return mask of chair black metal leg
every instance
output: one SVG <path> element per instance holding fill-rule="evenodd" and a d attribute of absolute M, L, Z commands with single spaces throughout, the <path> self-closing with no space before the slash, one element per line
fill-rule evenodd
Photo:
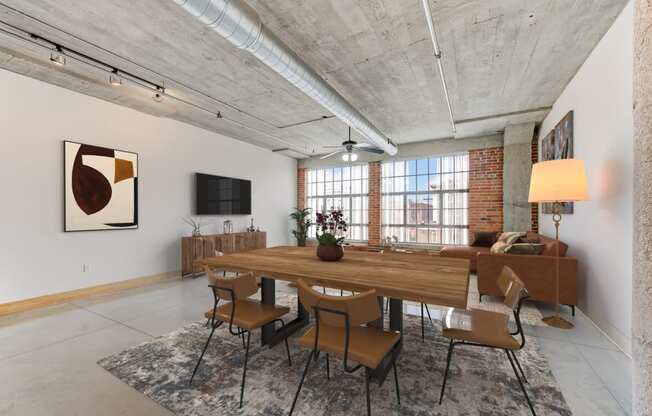
<path fill-rule="evenodd" d="M 447 359 L 446 367 L 440 395 L 439 404 L 441 405 L 443 398 L 446 383 L 448 375 L 454 347 L 454 341 L 452 340 L 451 339 L 448 352 Z"/>
<path fill-rule="evenodd" d="M 292 403 L 291 409 L 289 413 L 289 416 L 291 416 L 295 407 L 298 397 L 302 387 L 304 381 L 307 374 L 314 355 L 315 355 L 315 351 L 313 350 L 310 354 L 306 363 L 306 366 L 303 373 L 296 393 Z"/>
<path fill-rule="evenodd" d="M 526 390 L 524 385 L 518 373 L 518 371 L 510 355 L 508 350 L 504 349 L 506 350 L 504 350 L 507 356 L 511 366 L 518 381 L 521 388 L 526 399 L 533 416 L 536 416 L 536 414 L 532 404 Z"/>
<path fill-rule="evenodd" d="M 395 381 L 395 386 L 398 404 L 400 405 L 401 403 L 400 398 L 400 394 L 398 378 L 396 364 L 395 358 L 394 357 L 393 368 L 394 375 Z"/>
<path fill-rule="evenodd" d="M 213 327 L 206 342 L 202 352 L 199 358 L 195 367 L 192 375 L 189 382 L 190 386 L 192 382 L 201 362 L 205 353 L 216 328 L 214 327 Z"/>
<path fill-rule="evenodd" d="M 369 369 L 365 367 L 365 380 L 366 394 L 367 414 L 369 416 L 371 416 L 370 399 L 370 389 L 369 385 L 370 375 Z"/>
<path fill-rule="evenodd" d="M 327 379 L 330 379 L 330 368 L 329 355 L 327 352 L 326 357 L 326 363 Z"/>
<path fill-rule="evenodd" d="M 386 298 L 385 305 L 385 311 L 383 312 L 388 313 L 389 309 L 390 302 L 390 298 L 388 298 L 390 297 Z"/>
<path fill-rule="evenodd" d="M 243 371 L 242 382 L 241 386 L 240 403 L 239 407 L 242 408 L 244 392 L 245 383 L 246 379 L 246 375 L 248 359 L 250 342 L 251 332 L 252 331 L 247 331 L 247 338 L 245 355 Z"/>
<path fill-rule="evenodd" d="M 422 342 L 426 341 L 425 340 L 425 334 L 424 315 L 424 305 L 425 304 L 421 303 L 421 324 Z"/>
<path fill-rule="evenodd" d="M 528 383 L 527 378 L 526 378 L 523 370 L 518 359 L 517 360 L 516 352 L 512 350 L 511 349 L 511 354 L 519 370 L 523 380 L 527 385 Z"/>
<path fill-rule="evenodd" d="M 245 339 L 244 331 L 242 332 L 241 333 L 239 338 L 241 338 L 242 342 L 243 348 L 246 348 Z M 239 327 L 238 329 L 239 333 L 241 330 Z"/>
<path fill-rule="evenodd" d="M 290 352 L 289 345 L 287 337 L 284 340 L 285 343 L 288 360 L 289 365 L 291 368 L 292 364 L 291 356 Z"/>

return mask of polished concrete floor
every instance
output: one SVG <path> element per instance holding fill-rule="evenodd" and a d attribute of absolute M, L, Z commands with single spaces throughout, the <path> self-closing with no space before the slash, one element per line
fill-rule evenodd
<path fill-rule="evenodd" d="M 0 415 L 150 415 L 171 415 L 171 413 L 129 387 L 95 364 L 98 359 L 169 332 L 200 318 L 212 301 L 204 277 L 194 280 L 176 281 L 114 295 L 71 303 L 0 319 Z M 581 313 L 575 319 L 576 327 L 568 332 L 540 326 L 526 327 L 528 335 L 537 337 L 549 361 L 553 372 L 574 415 L 631 415 L 631 360 L 606 338 Z M 409 307 L 409 313 L 418 311 Z"/>

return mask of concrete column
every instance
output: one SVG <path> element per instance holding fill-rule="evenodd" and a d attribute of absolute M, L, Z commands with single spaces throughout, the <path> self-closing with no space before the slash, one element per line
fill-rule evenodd
<path fill-rule="evenodd" d="M 652 3 L 648 0 L 635 0 L 634 45 L 634 213 L 633 229 L 634 239 L 633 245 L 632 326 L 633 382 L 633 414 L 637 416 L 652 416 L 652 252 L 652 30 Z"/>
<path fill-rule="evenodd" d="M 505 231 L 525 231 L 531 229 L 531 206 L 528 202 L 529 185 L 532 166 L 531 146 L 534 133 L 535 122 L 506 126 L 504 134 L 503 194 L 503 214 Z"/>

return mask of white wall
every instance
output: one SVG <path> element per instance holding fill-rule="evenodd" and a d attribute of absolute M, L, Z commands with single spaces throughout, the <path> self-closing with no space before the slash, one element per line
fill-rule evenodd
<path fill-rule="evenodd" d="M 580 308 L 626 351 L 630 351 L 632 276 L 633 143 L 633 8 L 630 2 L 563 92 L 542 124 L 540 137 L 544 137 L 569 110 L 574 110 L 575 131 L 574 142 L 574 157 L 585 161 L 589 183 L 590 201 L 575 203 L 575 214 L 563 216 L 559 237 L 570 245 L 570 254 L 579 258 L 579 280 Z M 554 236 L 554 229 L 550 215 L 541 215 L 540 225 L 544 234 Z"/>
<path fill-rule="evenodd" d="M 256 224 L 268 232 L 268 246 L 287 244 L 290 240 L 288 215 L 296 199 L 296 161 L 260 148 L 169 119 L 155 117 L 9 72 L 0 69 L 0 135 L 2 148 L 0 157 L 0 303 L 165 272 L 180 270 L 180 236 L 189 235 L 190 229 L 181 219 L 193 213 L 194 205 L 191 199 L 194 171 L 252 180 L 253 214 Z M 63 139 L 136 152 L 139 156 L 139 229 L 68 233 L 63 232 Z M 221 231 L 224 217 L 205 217 L 212 223 L 203 233 Z M 234 231 L 243 231 L 248 224 L 250 216 L 233 216 Z M 89 265 L 90 271 L 82 273 L 83 263 Z"/>

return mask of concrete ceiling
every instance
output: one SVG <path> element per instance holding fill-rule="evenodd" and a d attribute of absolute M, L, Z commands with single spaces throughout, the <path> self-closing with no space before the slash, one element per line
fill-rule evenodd
<path fill-rule="evenodd" d="M 109 86 L 106 72 L 71 60 L 62 68 L 49 64 L 49 51 L 0 31 L 0 67 L 148 113 L 172 118 L 271 149 L 293 148 L 287 155 L 298 158 L 327 152 L 320 146 L 339 144 L 347 134 L 345 125 L 248 53 L 236 49 L 169 0 L 0 0 L 0 29 L 12 31 L 10 24 L 165 87 L 167 93 L 212 111 L 205 111 L 177 100 L 152 101 L 152 92 L 128 83 L 119 88 Z M 559 94 L 624 7 L 626 0 L 436 0 L 431 3 L 442 51 L 445 75 L 449 86 L 458 131 L 455 137 L 467 137 L 501 131 L 507 124 L 542 120 Z M 420 0 L 249 0 L 266 25 L 383 132 L 398 144 L 453 136 Z M 225 118 L 215 117 L 218 110 Z"/>

